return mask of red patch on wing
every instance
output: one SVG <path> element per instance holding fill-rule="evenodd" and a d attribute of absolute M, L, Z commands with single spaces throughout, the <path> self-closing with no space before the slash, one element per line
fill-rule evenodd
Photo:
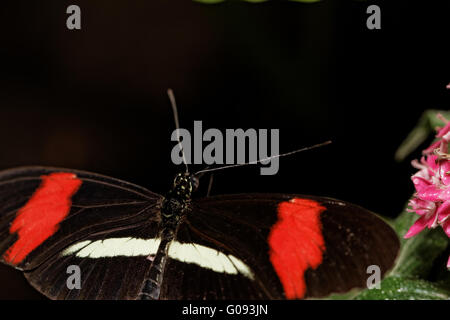
<path fill-rule="evenodd" d="M 82 181 L 77 178 L 75 174 L 62 172 L 60 173 L 52 173 L 46 176 L 41 176 L 42 182 L 38 189 L 34 193 L 27 203 L 17 212 L 16 217 L 12 223 L 9 230 L 10 233 L 17 233 L 18 237 L 17 241 L 6 251 L 3 257 L 6 262 L 17 265 L 24 260 L 26 256 L 51 236 L 58 230 L 60 222 L 67 216 L 70 211 L 71 205 L 71 198 L 77 191 L 81 185 Z"/>
<path fill-rule="evenodd" d="M 305 271 L 309 268 L 317 268 L 322 262 L 322 255 L 325 248 L 325 244 L 322 233 L 322 228 L 320 218 L 320 213 L 327 209 L 314 200 L 295 198 L 289 201 L 281 202 L 278 206 L 278 220 L 271 230 L 268 239 L 270 250 L 270 260 L 283 286 L 286 298 L 291 299 L 300 299 L 304 297 L 306 293 L 306 286 L 304 276 Z"/>

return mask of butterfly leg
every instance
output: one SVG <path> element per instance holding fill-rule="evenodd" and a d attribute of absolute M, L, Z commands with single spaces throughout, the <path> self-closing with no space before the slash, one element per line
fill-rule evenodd
<path fill-rule="evenodd" d="M 209 185 L 208 183 L 208 188 L 207 192 L 206 197 L 209 197 L 210 195 L 211 190 L 212 188 L 213 178 L 213 174 L 210 175 Z"/>

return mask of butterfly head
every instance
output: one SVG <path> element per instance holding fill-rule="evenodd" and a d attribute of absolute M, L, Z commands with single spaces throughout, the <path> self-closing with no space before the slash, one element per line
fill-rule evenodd
<path fill-rule="evenodd" d="M 179 173 L 175 176 L 173 184 L 173 190 L 176 195 L 181 198 L 189 199 L 190 198 L 192 193 L 196 191 L 199 185 L 199 181 L 198 177 L 194 175 L 187 172 L 182 172 L 184 173 Z"/>

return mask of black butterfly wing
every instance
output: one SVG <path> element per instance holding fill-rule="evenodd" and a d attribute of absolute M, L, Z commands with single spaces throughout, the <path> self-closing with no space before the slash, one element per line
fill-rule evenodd
<path fill-rule="evenodd" d="M 73 255 L 62 256 L 62 252 L 71 245 L 91 239 L 100 240 L 121 237 L 139 237 L 156 238 L 160 219 L 159 207 L 162 197 L 143 188 L 120 180 L 82 171 L 66 169 L 39 167 L 23 167 L 0 172 L 0 249 L 1 261 L 23 271 L 33 286 L 50 298 L 103 298 L 107 299 L 122 298 L 134 298 L 151 263 L 143 257 L 121 257 L 98 259 L 80 259 Z M 65 284 L 68 277 L 67 268 L 71 265 L 77 265 L 81 268 L 82 290 L 69 290 Z"/>
<path fill-rule="evenodd" d="M 51 299 L 63 299 L 72 300 L 76 299 L 89 300 L 132 300 L 137 299 L 143 284 L 147 278 L 152 262 L 137 248 L 133 248 L 133 239 L 139 238 L 144 239 L 158 237 L 154 230 L 158 230 L 158 224 L 142 222 L 143 226 L 129 226 L 115 230 L 109 230 L 105 233 L 91 234 L 86 240 L 77 242 L 80 246 L 78 253 L 84 249 L 89 255 L 80 257 L 72 252 L 61 251 L 47 261 L 34 269 L 24 272 L 25 278 L 39 291 Z M 80 280 L 80 287 L 73 287 L 74 282 L 71 277 L 73 273 L 69 268 L 74 266 L 78 269 Z M 156 253 L 156 246 L 148 247 L 150 255 Z M 126 248 L 127 252 L 122 251 L 112 246 Z M 88 244 L 96 244 L 96 249 L 91 248 Z M 110 240 L 114 241 L 113 246 L 107 245 Z"/>
<path fill-rule="evenodd" d="M 341 201 L 315 197 L 261 194 L 257 195 L 233 195 L 194 200 L 179 227 L 175 240 L 170 245 L 161 288 L 160 299 L 273 299 L 317 297 L 364 286 L 368 277 L 366 270 L 369 265 L 378 265 L 383 275 L 392 265 L 398 252 L 399 242 L 393 230 L 379 218 L 364 209 Z M 143 283 L 148 278 L 152 256 L 157 251 L 160 225 L 160 212 L 162 197 L 145 189 L 116 179 L 74 170 L 34 167 L 27 167 L 0 172 L 0 252 L 2 261 L 24 271 L 29 282 L 47 296 L 54 299 L 136 299 Z M 81 274 L 81 288 L 69 287 L 69 268 L 76 266 Z"/>
<path fill-rule="evenodd" d="M 178 232 L 176 241 L 171 244 L 169 251 L 169 256 L 164 273 L 164 279 L 162 283 L 160 299 L 167 300 L 231 300 L 264 299 L 282 299 L 281 288 L 275 290 L 279 285 L 278 281 L 274 280 L 273 270 L 262 265 L 249 263 L 252 259 L 257 256 L 253 249 L 249 250 L 247 245 L 250 238 L 240 242 L 238 238 L 234 238 L 234 232 L 243 228 L 230 226 L 232 230 L 227 230 L 228 236 L 233 238 L 233 241 L 216 234 L 224 230 L 214 228 L 215 223 L 204 220 L 195 227 L 188 223 L 181 225 Z M 171 254 L 174 243 L 178 246 L 184 246 L 185 250 L 192 256 L 190 260 L 186 257 L 182 257 Z M 206 224 L 210 227 L 205 230 L 201 230 Z M 264 256 L 258 257 L 265 261 Z"/>
<path fill-rule="evenodd" d="M 399 240 L 394 231 L 381 219 L 369 211 L 358 206 L 334 199 L 297 195 L 277 195 L 250 194 L 219 196 L 194 200 L 185 221 L 180 228 L 176 239 L 181 243 L 194 243 L 217 251 L 204 254 L 203 259 L 208 262 L 203 267 L 193 264 L 183 264 L 175 259 L 170 259 L 166 268 L 161 297 L 167 299 L 291 299 L 326 296 L 332 293 L 343 293 L 355 288 L 365 288 L 368 278 L 367 267 L 373 265 L 379 266 L 382 276 L 393 266 L 399 247 Z M 235 268 L 226 271 L 227 260 L 236 263 Z M 223 267 L 212 270 L 211 266 L 221 263 Z M 222 257 L 215 259 L 214 255 Z"/>

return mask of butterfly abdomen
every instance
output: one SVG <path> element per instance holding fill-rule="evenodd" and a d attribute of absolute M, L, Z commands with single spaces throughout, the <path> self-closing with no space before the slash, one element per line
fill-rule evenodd
<path fill-rule="evenodd" d="M 145 280 L 138 296 L 137 300 L 158 300 L 160 295 L 160 290 L 163 279 L 165 267 L 168 257 L 168 250 L 170 243 L 173 239 L 173 237 L 166 233 L 166 238 L 162 240 L 157 251 L 156 255 L 152 257 L 153 261 L 149 271 L 148 276 Z M 150 260 L 150 257 L 146 258 Z"/>

